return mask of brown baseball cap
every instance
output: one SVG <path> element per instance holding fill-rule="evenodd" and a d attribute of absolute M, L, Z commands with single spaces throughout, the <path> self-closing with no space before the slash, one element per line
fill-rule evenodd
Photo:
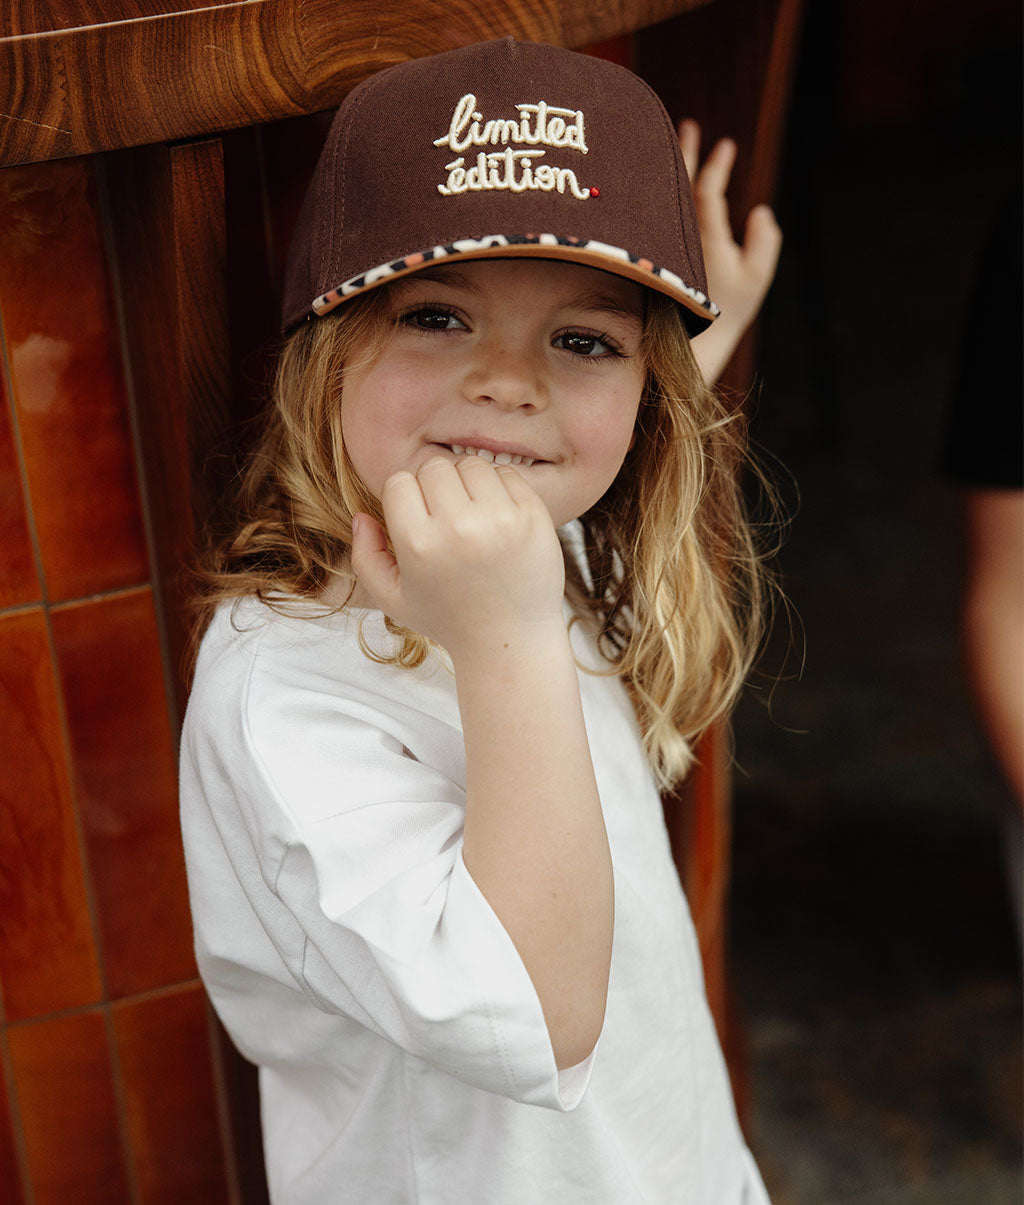
<path fill-rule="evenodd" d="M 678 301 L 691 335 L 705 328 L 719 313 L 709 297 L 691 189 L 672 124 L 655 92 L 630 71 L 601 59 L 542 44 L 503 38 L 400 64 L 371 76 L 349 94 L 336 114 L 298 219 L 288 259 L 283 306 L 283 329 L 331 311 L 350 297 L 440 260 L 533 257 L 581 263 L 632 279 Z"/>

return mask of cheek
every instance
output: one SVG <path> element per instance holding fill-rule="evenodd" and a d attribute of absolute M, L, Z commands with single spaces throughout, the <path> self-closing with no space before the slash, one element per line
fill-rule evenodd
<path fill-rule="evenodd" d="M 398 372 L 378 366 L 358 376 L 343 388 L 341 406 L 341 427 L 347 455 L 355 470 L 370 488 L 378 492 L 387 476 L 401 464 L 424 416 L 423 375 Z"/>
<path fill-rule="evenodd" d="M 389 442 L 384 435 L 380 404 L 361 386 L 354 389 L 343 388 L 340 415 L 341 429 L 346 459 L 351 469 L 375 497 L 379 498 L 383 482 L 387 476 L 387 450 Z"/>
<path fill-rule="evenodd" d="M 608 400 L 608 404 L 587 417 L 585 436 L 597 462 L 617 468 L 634 445 L 636 437 L 636 421 L 640 397 L 639 391 L 628 390 L 617 394 Z"/>

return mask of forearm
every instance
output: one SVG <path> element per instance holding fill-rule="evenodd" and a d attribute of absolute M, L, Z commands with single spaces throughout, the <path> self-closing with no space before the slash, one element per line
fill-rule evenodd
<path fill-rule="evenodd" d="M 1024 490 L 973 490 L 968 495 L 967 519 L 969 561 L 964 618 L 966 648 L 973 687 L 988 738 L 1017 801 L 1024 808 Z"/>
<path fill-rule="evenodd" d="M 691 346 L 705 384 L 714 385 L 722 375 L 746 331 L 749 324 L 745 317 L 739 322 L 724 313 L 709 328 L 693 338 Z"/>
<path fill-rule="evenodd" d="M 502 634 L 502 638 L 461 653 L 454 665 L 467 754 L 467 801 L 464 852 L 467 869 L 511 937 L 537 990 L 559 1068 L 573 1065 L 589 1055 L 603 1024 L 612 941 L 613 917 L 612 865 L 584 723 L 575 667 L 564 623 L 551 623 Z"/>
<path fill-rule="evenodd" d="M 468 761 L 464 854 L 466 867 L 518 950 L 539 997 L 558 1067 L 570 1067 L 589 1055 L 603 1024 L 612 943 L 613 890 L 611 861 L 582 712 L 577 674 L 563 614 L 564 556 L 548 510 L 517 470 L 468 456 L 453 465 L 439 457 L 428 460 L 416 473 L 397 472 L 385 483 L 382 501 L 395 552 L 388 551 L 382 527 L 364 515 L 353 526 L 353 569 L 386 615 L 435 639 L 452 656 Z"/>

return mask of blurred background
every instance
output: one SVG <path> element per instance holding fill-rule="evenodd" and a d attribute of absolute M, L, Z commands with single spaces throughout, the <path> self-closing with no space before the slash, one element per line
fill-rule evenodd
<path fill-rule="evenodd" d="M 988 751 L 966 687 L 959 630 L 964 565 L 962 491 L 942 470 L 942 451 L 960 362 L 969 301 L 987 236 L 1021 173 L 1021 46 L 1019 5 L 990 0 L 894 5 L 873 0 L 808 4 L 787 130 L 777 209 L 787 240 L 761 329 L 754 437 L 790 472 L 775 471 L 794 519 L 780 566 L 796 616 L 782 680 L 749 690 L 737 720 L 730 964 L 749 1058 L 749 1118 L 752 1141 L 776 1205 L 1014 1205 L 1021 1200 L 1021 956 L 1004 857 L 1003 819 L 1013 800 Z M 1003 374 L 1013 406 L 1022 405 L 1020 319 Z M 791 628 L 782 614 L 764 668 L 770 676 L 786 658 Z"/>

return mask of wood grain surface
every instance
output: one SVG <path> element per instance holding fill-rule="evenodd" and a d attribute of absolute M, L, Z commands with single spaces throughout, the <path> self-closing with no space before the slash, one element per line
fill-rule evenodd
<path fill-rule="evenodd" d="M 222 140 L 216 138 L 169 146 L 159 144 L 105 157 L 105 188 L 113 233 L 113 257 L 131 373 L 131 396 L 147 498 L 157 600 L 178 709 L 183 708 L 188 582 L 181 569 L 194 560 L 194 539 L 225 483 L 210 466 L 216 463 L 215 452 L 228 429 L 229 352 L 226 313 L 224 172 Z"/>
<path fill-rule="evenodd" d="M 86 24 L 73 0 L 22 0 L 0 19 L 0 166 L 184 138 L 332 107 L 361 79 L 387 65 L 503 34 L 577 47 L 647 26 L 702 4 L 707 0 L 563 0 L 422 0 L 412 20 L 406 0 L 244 0 L 199 6 L 174 0 L 108 0 L 93 5 Z"/>

